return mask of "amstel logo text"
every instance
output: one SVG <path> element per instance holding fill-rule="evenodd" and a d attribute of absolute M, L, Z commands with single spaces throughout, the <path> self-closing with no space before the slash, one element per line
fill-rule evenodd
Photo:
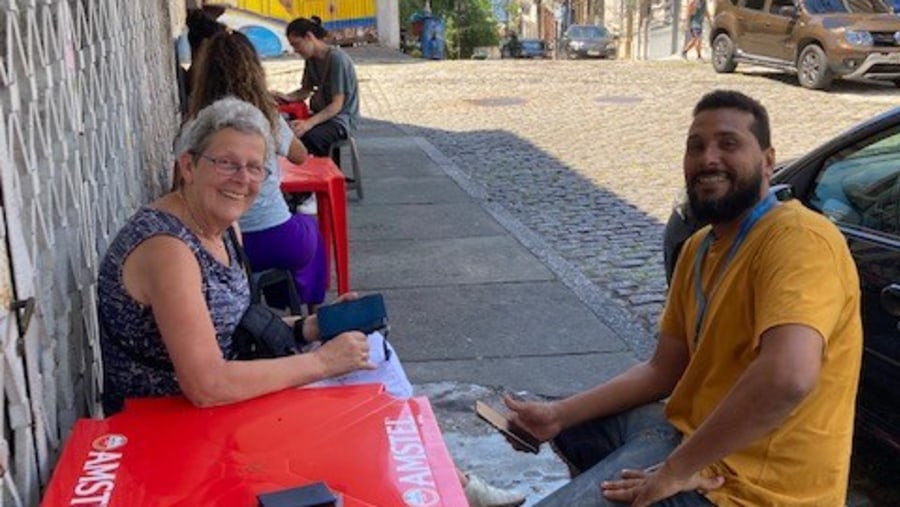
<path fill-rule="evenodd" d="M 412 415 L 407 413 L 395 419 L 385 418 L 385 424 L 394 470 L 401 486 L 403 499 L 407 506 L 414 507 L 426 507 L 438 505 L 440 499 L 431 469 L 428 463 L 424 445 L 421 439 L 416 422 Z"/>
<path fill-rule="evenodd" d="M 116 472 L 120 465 L 123 453 L 115 451 L 124 447 L 128 439 L 122 434 L 108 434 L 95 439 L 83 465 L 81 473 L 74 487 L 74 495 L 69 505 L 104 507 L 108 505 L 115 486 Z"/>

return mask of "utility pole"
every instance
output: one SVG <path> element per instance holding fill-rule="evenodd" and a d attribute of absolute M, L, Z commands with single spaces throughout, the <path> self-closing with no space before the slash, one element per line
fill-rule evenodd
<path fill-rule="evenodd" d="M 626 37 L 625 58 L 631 60 L 633 55 L 634 33 L 634 14 L 635 0 L 625 0 L 626 26 Z"/>

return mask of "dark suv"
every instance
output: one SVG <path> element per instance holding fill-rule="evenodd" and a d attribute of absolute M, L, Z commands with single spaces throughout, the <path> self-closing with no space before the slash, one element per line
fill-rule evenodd
<path fill-rule="evenodd" d="M 771 183 L 791 185 L 794 195 L 808 207 L 829 217 L 845 235 L 859 271 L 862 294 L 862 313 L 864 329 L 864 357 L 858 401 L 857 426 L 900 452 L 900 316 L 900 106 L 855 127 L 803 157 L 776 169 Z M 701 225 L 691 218 L 686 205 L 680 205 L 666 224 L 664 248 L 667 276 L 670 276 L 682 244 Z"/>
<path fill-rule="evenodd" d="M 835 77 L 872 79 L 890 81 L 900 87 L 900 16 L 894 13 L 893 0 L 718 0 L 710 37 L 713 53 L 712 64 L 717 72 L 732 72 L 740 61 L 795 72 L 801 85 L 813 89 L 826 89 Z"/>

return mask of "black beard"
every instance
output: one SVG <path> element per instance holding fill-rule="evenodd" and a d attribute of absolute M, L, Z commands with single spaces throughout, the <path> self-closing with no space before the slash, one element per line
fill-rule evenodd
<path fill-rule="evenodd" d="M 701 200 L 692 189 L 692 184 L 688 188 L 689 206 L 694 217 L 704 223 L 724 223 L 735 219 L 751 208 L 759 201 L 762 184 L 762 175 L 760 170 L 754 174 L 751 180 L 739 186 L 735 190 L 716 200 Z"/>

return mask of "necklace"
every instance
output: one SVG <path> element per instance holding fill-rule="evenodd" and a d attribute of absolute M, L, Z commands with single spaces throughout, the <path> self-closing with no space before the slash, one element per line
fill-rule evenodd
<path fill-rule="evenodd" d="M 199 233 L 198 236 L 201 242 L 220 251 L 224 251 L 224 244 L 221 238 L 209 239 L 209 235 L 201 222 L 197 219 L 182 190 L 178 190 L 177 194 L 182 202 L 190 220 L 197 229 Z"/>

